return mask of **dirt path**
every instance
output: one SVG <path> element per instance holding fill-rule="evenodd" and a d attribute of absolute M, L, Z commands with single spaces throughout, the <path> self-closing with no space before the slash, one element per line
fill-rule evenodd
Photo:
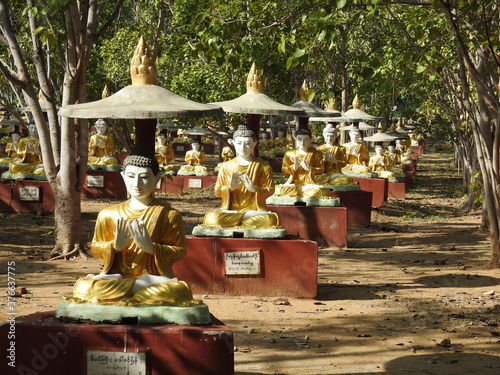
<path fill-rule="evenodd" d="M 462 202 L 459 189 L 460 177 L 454 172 L 448 155 L 428 152 L 419 163 L 414 189 L 409 192 L 404 202 L 391 201 L 373 213 L 371 227 L 348 230 L 348 249 L 324 248 L 319 253 L 318 297 L 314 300 L 286 298 L 230 297 L 213 295 L 197 296 L 205 301 L 213 314 L 233 330 L 235 337 L 235 372 L 241 374 L 500 374 L 500 271 L 482 269 L 489 257 L 488 233 L 479 230 L 480 212 L 462 214 L 459 209 Z M 0 214 L 0 285 L 6 290 L 7 261 L 15 261 L 17 284 L 30 292 L 20 297 L 16 307 L 19 315 L 40 311 L 54 310 L 61 295 L 70 294 L 75 280 L 83 274 L 99 271 L 100 260 L 44 261 L 53 241 L 51 216 Z M 220 200 L 208 192 L 198 195 L 170 196 L 171 204 L 181 211 L 188 231 L 201 220 L 206 210 L 218 207 Z M 86 233 L 90 242 L 97 212 L 112 202 L 108 200 L 87 201 L 83 203 Z M 4 296 L 0 301 L 0 319 L 5 320 L 7 307 Z"/>

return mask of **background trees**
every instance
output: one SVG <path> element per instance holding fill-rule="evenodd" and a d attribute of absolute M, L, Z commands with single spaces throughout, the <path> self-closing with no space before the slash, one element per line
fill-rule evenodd
<path fill-rule="evenodd" d="M 245 93 L 245 78 L 252 63 L 256 61 L 264 79 L 265 93 L 286 105 L 296 101 L 299 87 L 306 78 L 314 91 L 310 99 L 320 106 L 334 97 L 343 111 L 348 110 L 356 93 L 369 113 L 383 116 L 386 127 L 399 116 L 422 121 L 429 131 L 444 137 L 454 146 L 457 164 L 462 171 L 464 184 L 472 206 L 478 193 L 473 187 L 484 186 L 485 225 L 489 225 L 492 236 L 492 268 L 500 265 L 500 239 L 498 176 L 500 143 L 498 86 L 499 58 L 499 19 L 497 2 L 490 0 L 471 1 L 459 0 L 355 0 L 351 1 L 287 0 L 283 2 L 264 0 L 245 1 L 241 0 L 124 0 L 113 2 L 90 0 L 52 0 L 45 6 L 43 2 L 28 0 L 24 3 L 0 0 L 1 25 L 0 102 L 13 107 L 29 104 L 40 132 L 43 136 L 44 160 L 48 165 L 48 177 L 57 196 L 72 205 L 58 206 L 58 211 L 68 215 L 66 207 L 79 212 L 79 193 L 85 168 L 73 168 L 77 159 L 85 166 L 88 123 L 57 118 L 53 112 L 46 119 L 37 108 L 36 95 L 41 88 L 46 99 L 55 104 L 68 104 L 99 99 L 105 83 L 112 93 L 129 84 L 129 62 L 138 39 L 142 35 L 156 51 L 159 84 L 185 97 L 202 102 L 210 102 L 231 99 Z M 56 232 L 72 237 L 79 225 L 76 215 L 71 230 Z M 228 116 L 225 123 L 210 124 L 221 127 L 242 120 L 237 116 Z M 66 167 L 61 155 L 72 155 L 77 150 L 73 164 Z M 62 254 L 71 253 L 80 239 L 63 246 Z M 76 145 L 72 136 L 75 131 L 78 136 Z"/>

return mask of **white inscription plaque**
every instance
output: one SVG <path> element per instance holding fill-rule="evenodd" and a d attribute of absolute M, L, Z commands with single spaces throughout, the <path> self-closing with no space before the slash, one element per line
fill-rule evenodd
<path fill-rule="evenodd" d="M 184 145 L 178 145 L 177 148 L 178 151 L 184 151 Z"/>
<path fill-rule="evenodd" d="M 98 176 L 88 175 L 87 178 L 87 187 L 91 187 L 93 188 L 100 187 L 104 187 L 104 176 Z"/>
<path fill-rule="evenodd" d="M 20 200 L 23 201 L 39 201 L 40 199 L 40 189 L 39 187 L 31 186 L 22 186 L 24 187 L 19 187 L 19 192 Z"/>
<path fill-rule="evenodd" d="M 202 188 L 202 179 L 189 179 L 188 184 L 188 188 Z"/>
<path fill-rule="evenodd" d="M 146 375 L 146 353 L 117 352 L 95 351 L 87 351 L 87 375 L 121 375 L 125 374 L 130 375 Z"/>
<path fill-rule="evenodd" d="M 242 251 L 226 252 L 224 253 L 225 269 L 225 275 L 261 275 L 260 262 L 260 250 L 255 251 Z"/>

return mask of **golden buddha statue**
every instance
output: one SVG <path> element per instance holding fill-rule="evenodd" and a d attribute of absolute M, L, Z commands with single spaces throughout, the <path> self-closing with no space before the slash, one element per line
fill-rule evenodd
<path fill-rule="evenodd" d="M 155 187 L 160 178 L 158 162 L 144 151 L 137 149 L 124 160 L 122 174 L 130 199 L 124 202 L 109 207 L 99 212 L 91 247 L 92 254 L 104 261 L 103 269 L 99 275 L 88 275 L 77 280 L 72 297 L 63 298 L 68 302 L 122 305 L 158 305 L 187 306 L 200 305 L 201 301 L 193 299 L 192 293 L 186 282 L 175 279 L 171 265 L 186 256 L 186 244 L 184 227 L 181 215 L 163 200 L 152 198 Z"/>
<path fill-rule="evenodd" d="M 266 199 L 274 193 L 275 189 L 272 169 L 270 165 L 259 158 L 254 157 L 253 153 L 257 143 L 256 134 L 245 125 L 240 125 L 233 136 L 233 142 L 237 156 L 221 165 L 215 187 L 215 193 L 223 199 L 221 209 L 206 213 L 202 227 L 259 229 L 270 228 L 278 228 L 279 222 L 277 214 L 268 210 L 266 204 Z"/>
<path fill-rule="evenodd" d="M 173 172 L 173 166 L 168 164 L 174 159 L 174 151 L 172 147 L 167 143 L 167 139 L 166 135 L 164 131 L 160 131 L 157 136 L 156 140 L 155 149 L 155 157 L 157 161 L 162 168 L 164 172 Z"/>
<path fill-rule="evenodd" d="M 179 170 L 179 174 L 183 175 L 198 174 L 208 174 L 208 171 L 204 164 L 206 163 L 206 156 L 204 151 L 200 150 L 200 141 L 195 137 L 193 137 L 191 143 L 192 149 L 186 152 L 185 159 L 186 165 L 182 165 Z"/>
<path fill-rule="evenodd" d="M 88 165 L 118 165 L 118 161 L 114 155 L 114 144 L 113 139 L 111 135 L 107 134 L 107 122 L 103 119 L 98 119 L 95 123 L 96 134 L 92 135 L 89 144 L 89 148 Z"/>
<path fill-rule="evenodd" d="M 396 142 L 395 148 L 395 152 L 399 154 L 401 163 L 410 163 L 411 161 L 411 156 L 412 150 L 403 142 L 399 139 L 398 139 L 394 142 Z"/>
<path fill-rule="evenodd" d="M 276 196 L 303 197 L 315 198 L 330 197 L 330 190 L 326 187 L 319 184 L 316 180 L 316 176 L 324 173 L 325 169 L 323 154 L 311 147 L 311 133 L 309 129 L 298 129 L 295 136 L 296 149 L 287 151 L 283 157 L 282 173 L 290 176 L 285 184 L 276 186 Z"/>
<path fill-rule="evenodd" d="M 337 144 L 337 129 L 331 124 L 327 124 L 323 130 L 323 137 L 326 142 L 315 149 L 321 152 L 324 156 L 325 170 L 325 174 L 316 176 L 316 181 L 323 185 L 351 185 L 355 184 L 351 176 L 346 176 L 342 173 L 342 169 L 347 163 L 347 157 L 345 148 Z"/>
<path fill-rule="evenodd" d="M 383 150 L 382 145 L 378 144 L 375 148 L 376 155 L 370 157 L 369 162 L 369 166 L 373 172 L 376 172 L 379 177 L 384 178 L 395 178 L 394 173 L 390 169 L 390 164 L 389 160 L 387 156 L 383 154 Z"/>
<path fill-rule="evenodd" d="M 9 165 L 9 173 L 18 174 L 36 174 L 41 175 L 45 174 L 40 147 L 38 134 L 36 126 L 33 122 L 28 125 L 29 136 L 21 139 L 20 140 L 17 147 L 17 158 Z"/>
<path fill-rule="evenodd" d="M 259 152 L 270 151 L 269 146 L 267 132 L 263 131 L 262 130 L 259 134 L 260 137 L 259 142 Z"/>
<path fill-rule="evenodd" d="M 21 137 L 21 136 L 17 130 L 14 130 L 10 137 L 11 139 L 9 143 L 7 143 L 5 151 L 6 155 L 5 157 L 1 157 L 0 160 L 0 164 L 10 164 L 14 162 L 22 160 L 18 157 L 19 144 Z"/>
<path fill-rule="evenodd" d="M 353 127 L 350 131 L 350 142 L 343 145 L 346 149 L 347 161 L 347 165 L 341 169 L 343 173 L 349 172 L 365 174 L 363 173 L 371 173 L 371 169 L 367 165 L 369 158 L 369 154 L 368 150 L 360 141 L 360 136 L 361 136 L 359 128 Z"/>
<path fill-rule="evenodd" d="M 389 165 L 390 171 L 391 171 L 395 174 L 404 174 L 403 168 L 401 164 L 400 157 L 400 156 L 395 150 L 395 141 L 394 143 L 393 141 L 389 143 L 388 148 L 387 157 Z"/>
<path fill-rule="evenodd" d="M 222 150 L 221 155 L 223 162 L 228 161 L 234 158 L 235 156 L 235 155 L 232 148 L 229 146 L 224 146 Z M 229 145 L 233 145 L 233 141 L 232 138 L 230 138 L 226 141 Z"/>

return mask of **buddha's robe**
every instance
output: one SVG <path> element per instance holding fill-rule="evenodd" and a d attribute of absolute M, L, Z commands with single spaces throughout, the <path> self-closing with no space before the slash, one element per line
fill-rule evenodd
<path fill-rule="evenodd" d="M 346 151 L 344 147 L 336 145 L 323 144 L 315 149 L 323 154 L 325 161 L 325 174 L 316 176 L 315 181 L 323 185 L 353 185 L 354 182 L 351 176 L 338 176 L 342 173 L 342 169 L 347 163 Z M 334 161 L 328 156 L 332 155 L 335 159 Z"/>
<path fill-rule="evenodd" d="M 234 227 L 251 228 L 275 228 L 280 224 L 276 213 L 269 211 L 266 205 L 266 199 L 274 193 L 275 189 L 272 167 L 269 164 L 258 158 L 254 158 L 249 165 L 239 165 L 237 157 L 231 160 L 223 163 L 220 168 L 214 190 L 216 194 L 222 198 L 222 204 L 220 210 L 208 212 L 205 216 L 203 226 L 212 227 L 230 228 Z M 234 170 L 238 170 L 241 175 L 247 175 L 255 186 L 256 192 L 249 191 L 243 183 L 240 183 L 237 188 L 232 191 L 230 189 L 231 175 Z"/>
<path fill-rule="evenodd" d="M 45 174 L 43 166 L 41 154 L 37 154 L 30 149 L 28 152 L 26 149 L 26 144 L 30 143 L 36 146 L 40 151 L 39 138 L 35 139 L 31 139 L 30 137 L 25 137 L 20 140 L 18 144 L 18 148 L 17 155 L 19 159 L 10 164 L 9 169 L 9 173 L 20 174 Z"/>
<path fill-rule="evenodd" d="M 204 151 L 200 151 L 188 150 L 185 155 L 185 159 L 186 165 L 181 165 L 180 171 L 184 172 L 205 173 L 207 172 L 207 168 L 204 165 L 206 161 L 206 156 Z"/>
<path fill-rule="evenodd" d="M 370 167 L 372 171 L 377 173 L 379 177 L 386 178 L 393 178 L 394 176 L 393 172 L 390 171 L 388 158 L 384 155 L 376 155 L 371 157 L 370 158 L 369 163 L 369 167 Z"/>
<path fill-rule="evenodd" d="M 164 166 L 165 170 L 169 171 L 173 170 L 173 167 L 169 164 L 173 159 L 174 161 L 174 152 L 173 148 L 169 145 L 167 144 L 165 145 L 157 144 L 155 148 L 155 158 L 158 162 L 160 166 Z"/>
<path fill-rule="evenodd" d="M 387 159 L 389 166 L 390 167 L 388 167 L 390 171 L 396 174 L 403 174 L 404 172 L 402 166 L 400 162 L 400 158 L 399 154 L 395 153 L 390 153 L 388 154 L 387 155 Z"/>
<path fill-rule="evenodd" d="M 284 156 L 282 167 L 282 173 L 290 176 L 284 185 L 279 185 L 275 195 L 279 196 L 302 197 L 328 197 L 330 193 L 329 189 L 316 182 L 315 177 L 324 173 L 325 169 L 323 154 L 313 148 L 309 148 L 307 152 L 303 154 L 297 149 L 287 151 Z M 308 163 L 310 170 L 305 170 L 299 162 L 298 168 L 294 171 L 294 164 L 297 157 L 299 161 L 304 160 Z"/>
<path fill-rule="evenodd" d="M 94 134 L 91 138 L 89 144 L 89 149 L 88 164 L 95 165 L 117 165 L 118 161 L 114 155 L 114 145 L 112 136 L 108 135 L 104 135 Z M 104 143 L 105 147 L 98 145 L 100 139 Z"/>
<path fill-rule="evenodd" d="M 185 232 L 181 215 L 168 204 L 155 199 L 147 208 L 141 210 L 129 208 L 129 201 L 108 207 L 99 213 L 91 246 L 92 255 L 104 260 L 102 274 L 119 274 L 124 278 L 116 279 L 97 279 L 90 277 L 80 278 L 75 285 L 74 292 L 75 302 L 88 302 L 92 303 L 134 305 L 166 305 L 187 306 L 200 303 L 192 298 L 192 293 L 189 287 L 185 282 L 176 280 L 148 286 L 133 292 L 134 281 L 144 275 L 165 276 L 169 278 L 174 278 L 172 264 L 186 256 Z M 144 223 L 154 245 L 154 253 L 150 254 L 140 250 L 131 237 L 127 247 L 121 251 L 115 251 L 114 246 L 117 219 L 121 217 L 127 217 L 131 220 L 138 219 Z"/>
<path fill-rule="evenodd" d="M 347 165 L 342 168 L 343 172 L 367 173 L 371 173 L 371 169 L 365 164 L 369 162 L 369 153 L 367 149 L 363 144 L 359 143 L 354 143 L 350 142 L 343 145 L 346 150 L 347 161 Z"/>
<path fill-rule="evenodd" d="M 12 143 L 12 139 L 11 142 L 6 145 L 6 149 L 5 150 L 6 156 L 1 158 L 0 159 L 0 164 L 9 164 L 15 161 L 16 158 L 19 158 L 18 153 L 19 142 L 16 144 Z"/>

